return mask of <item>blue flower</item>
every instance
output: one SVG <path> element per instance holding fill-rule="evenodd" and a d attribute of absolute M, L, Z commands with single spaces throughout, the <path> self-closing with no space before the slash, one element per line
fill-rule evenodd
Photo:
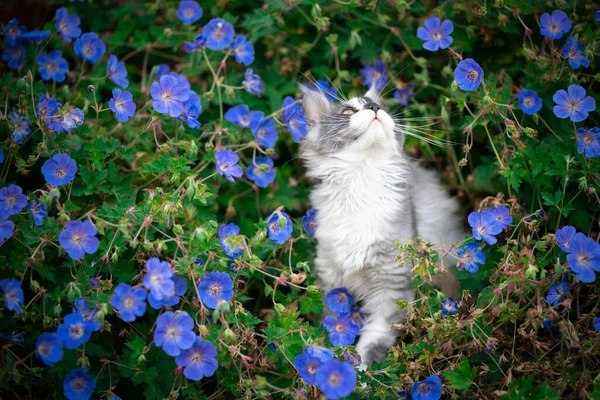
<path fill-rule="evenodd" d="M 181 354 L 176 357 L 176 364 L 181 367 L 184 367 L 183 373 L 185 377 L 191 380 L 196 381 L 200 380 L 204 377 L 209 377 L 213 375 L 218 366 L 217 355 L 217 351 L 215 347 L 212 343 L 203 341 L 201 337 L 197 336 L 192 347 L 181 352 Z"/>
<path fill-rule="evenodd" d="M 584 154 L 586 158 L 592 158 L 596 157 L 600 155 L 600 129 L 597 127 L 586 129 L 582 127 L 578 129 L 577 133 L 578 139 L 578 145 L 577 149 L 579 154 Z"/>
<path fill-rule="evenodd" d="M 100 39 L 98 37 L 96 33 L 90 32 L 92 33 L 86 33 L 82 35 L 75 41 L 74 46 L 74 50 L 76 55 L 93 64 L 97 62 L 106 51 L 106 46 L 104 42 Z"/>
<path fill-rule="evenodd" d="M 12 237 L 14 232 L 14 228 L 15 226 L 13 222 L 6 219 L 0 219 L 0 243 Z"/>
<path fill-rule="evenodd" d="M 176 285 L 172 279 L 174 274 L 172 269 L 168 263 L 164 261 L 161 262 L 158 258 L 153 257 L 146 261 L 146 267 L 147 271 L 143 278 L 143 284 L 152 294 L 157 300 L 161 300 L 166 297 L 170 297 Z"/>
<path fill-rule="evenodd" d="M 553 99 L 557 105 L 553 107 L 553 112 L 557 117 L 562 119 L 569 118 L 574 122 L 580 122 L 584 120 L 588 117 L 589 112 L 594 111 L 596 107 L 595 100 L 590 96 L 586 96 L 586 92 L 583 87 L 576 85 L 570 85 L 567 91 L 563 90 L 559 90 L 554 94 Z"/>
<path fill-rule="evenodd" d="M 24 25 L 19 25 L 19 21 L 17 18 L 13 18 L 7 25 L 3 31 L 2 34 L 7 37 L 7 45 L 10 47 L 20 44 L 23 40 L 23 35 L 27 33 L 27 29 Z"/>
<path fill-rule="evenodd" d="M 476 240 L 485 240 L 488 244 L 492 245 L 497 242 L 495 235 L 499 234 L 503 229 L 502 225 L 496 221 L 496 215 L 489 210 L 485 210 L 481 212 L 471 212 L 468 217 L 468 222 L 472 229 L 472 234 Z"/>
<path fill-rule="evenodd" d="M 267 224 L 267 230 L 268 236 L 274 243 L 281 244 L 285 243 L 290 236 L 293 230 L 293 226 L 292 222 L 290 218 L 286 213 L 281 211 L 276 211 L 278 212 L 273 213 L 266 222 Z"/>
<path fill-rule="evenodd" d="M 568 253 L 571 251 L 570 246 L 573 239 L 577 234 L 576 229 L 571 226 L 564 226 L 564 227 L 556 231 L 555 236 L 560 248 L 564 251 Z M 579 235 L 585 236 L 581 232 Z"/>
<path fill-rule="evenodd" d="M 358 307 L 352 307 L 349 314 L 351 319 L 360 327 L 358 328 L 362 328 L 365 320 L 366 320 L 366 314 Z"/>
<path fill-rule="evenodd" d="M 273 148 L 278 138 L 278 135 L 274 120 L 271 118 L 263 119 L 257 129 L 253 131 L 254 136 L 258 144 L 263 146 L 266 148 Z"/>
<path fill-rule="evenodd" d="M 207 42 L 207 39 L 205 35 L 201 33 L 202 34 L 197 35 L 194 40 L 195 45 L 199 47 L 205 47 Z"/>
<path fill-rule="evenodd" d="M 41 76 L 44 81 L 52 79 L 59 83 L 64 81 L 66 77 L 66 73 L 68 72 L 68 63 L 62 56 L 61 52 L 57 50 L 51 52 L 47 55 L 46 53 L 40 53 L 37 58 L 36 62 L 41 65 L 39 71 Z"/>
<path fill-rule="evenodd" d="M 474 273 L 478 272 L 478 264 L 481 265 L 485 263 L 485 254 L 481 251 L 478 243 L 468 243 L 462 248 L 457 251 L 458 260 L 457 263 L 457 267 L 459 270 L 466 269 L 469 273 Z"/>
<path fill-rule="evenodd" d="M 79 221 L 68 221 L 65 228 L 59 235 L 59 244 L 67 251 L 69 256 L 74 260 L 78 260 L 84 257 L 85 253 L 92 254 L 96 252 L 99 246 L 99 239 L 96 237 L 97 231 L 93 224 L 87 220 L 83 222 Z"/>
<path fill-rule="evenodd" d="M 258 187 L 265 188 L 275 180 L 275 176 L 276 174 L 273 168 L 274 165 L 272 160 L 268 157 L 254 157 L 252 164 L 248 168 L 247 173 L 247 177 L 251 180 L 255 182 Z"/>
<path fill-rule="evenodd" d="M 317 368 L 323 363 L 332 359 L 333 359 L 333 352 L 326 348 L 310 346 L 304 350 L 303 353 L 297 356 L 294 361 L 294 366 L 303 380 L 309 385 L 315 384 L 316 372 Z"/>
<path fill-rule="evenodd" d="M 314 86 L 309 84 L 304 84 L 303 86 L 308 89 L 312 91 L 316 91 L 322 93 L 330 101 L 335 101 L 337 98 L 337 91 L 333 85 L 330 85 L 330 82 L 326 80 L 318 80 Z"/>
<path fill-rule="evenodd" d="M 203 13 L 201 8 L 197 1 L 191 0 L 184 0 L 180 2 L 177 12 L 178 17 L 185 25 L 189 25 L 194 23 L 201 18 Z"/>
<path fill-rule="evenodd" d="M 119 62 L 115 55 L 111 54 L 107 63 L 107 71 L 109 79 L 114 83 L 119 86 L 123 88 L 127 88 L 129 83 L 127 78 L 128 74 L 124 62 Z"/>
<path fill-rule="evenodd" d="M 217 150 L 215 155 L 216 163 L 216 169 L 218 173 L 225 177 L 228 181 L 233 182 L 236 180 L 233 178 L 239 178 L 243 176 L 243 171 L 241 167 L 237 164 L 239 160 L 239 156 L 234 151 L 230 150 Z"/>
<path fill-rule="evenodd" d="M 22 289 L 21 284 L 18 280 L 13 278 L 9 280 L 8 279 L 0 280 L 0 288 L 4 293 L 3 297 L 6 309 L 16 312 L 20 314 L 21 312 L 21 306 L 24 301 L 24 294 Z"/>
<path fill-rule="evenodd" d="M 83 368 L 78 368 L 71 371 L 65 378 L 63 384 L 63 393 L 68 400 L 87 400 L 91 398 L 96 387 L 96 383 L 95 379 L 87 375 L 87 369 Z"/>
<path fill-rule="evenodd" d="M 69 14 L 67 8 L 59 8 L 56 12 L 56 21 L 55 25 L 57 32 L 62 34 L 63 40 L 70 43 L 72 39 L 80 37 L 82 33 L 81 29 L 79 28 L 80 22 L 80 17 L 76 14 Z"/>
<path fill-rule="evenodd" d="M 331 359 L 321 364 L 316 371 L 316 378 L 315 380 L 318 387 L 328 399 L 338 399 L 350 395 L 354 390 L 356 383 L 356 372 L 351 364 L 334 359 Z"/>
<path fill-rule="evenodd" d="M 456 301 L 453 298 L 449 297 L 449 298 L 442 300 L 441 305 L 442 303 L 442 314 L 445 315 L 453 315 L 457 313 L 458 311 L 458 305 Z"/>
<path fill-rule="evenodd" d="M 15 143 L 20 144 L 24 143 L 25 138 L 31 135 L 31 129 L 29 125 L 29 121 L 24 116 L 20 116 L 16 111 L 12 111 L 8 116 L 10 121 L 12 124 L 13 130 L 11 134 L 11 138 Z"/>
<path fill-rule="evenodd" d="M 63 130 L 69 132 L 78 126 L 83 124 L 84 120 L 84 115 L 82 110 L 78 108 L 73 108 L 72 106 L 68 106 L 57 110 L 55 114 L 50 118 L 47 116 L 46 120 L 47 120 L 49 129 L 50 129 L 56 132 L 62 132 Z"/>
<path fill-rule="evenodd" d="M 235 259 L 241 256 L 243 252 L 244 246 L 244 240 L 243 236 L 239 235 L 240 229 L 237 225 L 233 224 L 229 224 L 225 225 L 221 225 L 218 230 L 218 234 L 220 239 L 220 244 L 222 248 L 230 259 Z"/>
<path fill-rule="evenodd" d="M 88 281 L 91 290 L 95 290 L 99 288 L 100 286 L 100 279 L 96 278 L 90 278 Z"/>
<path fill-rule="evenodd" d="M 12 69 L 18 69 L 21 65 L 24 59 L 25 50 L 23 46 L 18 45 L 13 47 L 8 47 L 6 51 L 2 55 L 2 61 L 7 63 L 8 67 Z"/>
<path fill-rule="evenodd" d="M 75 301 L 75 308 L 73 309 L 73 313 L 77 313 L 81 315 L 86 321 L 92 322 L 93 331 L 99 331 L 102 327 L 102 321 L 96 317 L 98 310 L 96 307 L 92 308 L 88 306 L 88 302 L 82 297 L 78 297 Z"/>
<path fill-rule="evenodd" d="M 302 109 L 294 98 L 290 96 L 286 96 L 283 102 L 281 111 L 283 122 L 287 124 L 294 114 L 299 113 L 303 113 Z"/>
<path fill-rule="evenodd" d="M 109 100 L 108 104 L 110 109 L 116 114 L 118 121 L 123 122 L 127 122 L 131 117 L 135 115 L 136 105 L 133 99 L 131 92 L 127 90 L 123 91 L 120 89 L 113 89 L 112 93 L 113 97 Z"/>
<path fill-rule="evenodd" d="M 346 288 L 334 288 L 326 294 L 325 300 L 330 310 L 336 313 L 350 313 L 352 306 L 354 303 L 354 298 Z"/>
<path fill-rule="evenodd" d="M 22 191 L 21 187 L 13 184 L 7 187 L 0 188 L 0 219 L 8 218 L 8 215 L 14 215 L 20 213 L 23 208 L 27 205 L 27 197 Z"/>
<path fill-rule="evenodd" d="M 224 272 L 209 272 L 200 281 L 198 285 L 198 289 L 202 302 L 206 307 L 216 309 L 220 303 L 224 302 L 226 303 L 230 301 L 233 296 L 233 283 L 229 275 Z"/>
<path fill-rule="evenodd" d="M 555 306 L 559 304 L 562 300 L 569 290 L 568 283 L 566 280 L 562 280 L 558 285 L 554 285 L 550 288 L 546 297 L 546 301 L 551 305 Z"/>
<path fill-rule="evenodd" d="M 301 139 L 306 136 L 307 132 L 306 131 L 306 120 L 303 111 L 301 111 L 293 114 L 287 122 L 286 125 L 288 130 L 292 135 L 293 140 L 297 143 L 300 143 Z"/>
<path fill-rule="evenodd" d="M 433 375 L 422 381 L 418 381 L 413 384 L 411 391 L 412 399 L 415 400 L 437 400 L 441 398 L 442 392 L 442 384 L 440 379 L 437 375 Z"/>
<path fill-rule="evenodd" d="M 253 73 L 252 69 L 248 68 L 245 73 L 245 78 L 242 82 L 243 86 L 248 93 L 253 94 L 260 98 L 265 89 L 265 83 L 261 79 L 259 75 Z"/>
<path fill-rule="evenodd" d="M 247 66 L 253 63 L 254 59 L 255 51 L 252 43 L 246 39 L 245 35 L 238 35 L 232 43 L 231 45 L 235 59 L 239 63 L 241 63 Z"/>
<path fill-rule="evenodd" d="M 159 79 L 164 75 L 168 74 L 170 70 L 170 67 L 166 64 L 159 64 L 157 67 L 156 71 L 156 75 L 157 79 Z"/>
<path fill-rule="evenodd" d="M 179 303 L 180 299 L 180 296 L 183 296 L 187 290 L 187 279 L 184 277 L 178 277 L 175 275 L 171 278 L 174 283 L 174 290 L 170 296 L 166 297 L 159 301 L 151 292 L 148 296 L 148 301 L 152 308 L 156 309 L 160 309 L 164 306 L 171 307 Z"/>
<path fill-rule="evenodd" d="M 154 82 L 151 86 L 150 90 L 153 100 L 153 107 L 157 112 L 169 115 L 173 117 L 179 117 L 184 111 L 184 102 L 189 99 L 189 89 L 182 80 L 172 75 L 166 74 L 160 77 L 159 82 Z"/>
<path fill-rule="evenodd" d="M 571 269 L 576 275 L 581 282 L 590 283 L 595 281 L 595 275 L 594 271 L 600 272 L 600 245 L 593 239 L 587 237 L 583 235 L 576 235 L 571 242 L 570 247 L 571 253 L 567 255 L 567 261 Z"/>
<path fill-rule="evenodd" d="M 525 89 L 521 89 L 517 95 L 518 100 L 520 109 L 527 115 L 532 115 L 541 110 L 543 103 L 538 93 L 532 90 Z"/>
<path fill-rule="evenodd" d="M 465 91 L 473 91 L 477 89 L 481 83 L 484 77 L 484 73 L 482 69 L 477 62 L 470 58 L 468 58 L 459 62 L 459 63 L 454 71 L 454 77 L 457 84 L 459 88 Z"/>
<path fill-rule="evenodd" d="M 599 21 L 600 21 L 600 10 L 597 10 L 595 16 L 596 16 L 596 20 Z M 596 329 L 599 330 L 600 330 L 600 329 Z"/>
<path fill-rule="evenodd" d="M 600 317 L 595 317 L 593 321 L 593 326 L 596 331 L 600 331 Z"/>
<path fill-rule="evenodd" d="M 156 324 L 156 329 L 154 333 L 154 342 L 158 347 L 162 347 L 166 354 L 175 357 L 180 355 L 182 351 L 190 348 L 194 345 L 196 337 L 193 331 L 194 325 L 193 319 L 185 312 L 179 312 L 177 315 L 170 311 L 161 314 L 157 319 Z"/>
<path fill-rule="evenodd" d="M 235 31 L 232 25 L 220 18 L 216 18 L 209 21 L 204 28 L 202 33 L 207 40 L 206 47 L 212 50 L 223 50 L 231 44 L 235 35 Z"/>
<path fill-rule="evenodd" d="M 183 121 L 187 123 L 190 128 L 195 129 L 200 128 L 201 124 L 197 119 L 199 115 L 202 108 L 200 98 L 194 91 L 190 90 L 188 99 L 183 104 L 184 108 L 183 112 L 178 119 Z"/>
<path fill-rule="evenodd" d="M 413 84 L 406 84 L 401 87 L 402 88 L 395 89 L 393 96 L 396 101 L 397 101 L 404 106 L 407 106 L 409 102 L 409 99 L 415 97 L 415 95 L 413 91 Z"/>
<path fill-rule="evenodd" d="M 309 236 L 314 236 L 316 229 L 316 222 L 317 210 L 315 209 L 309 209 L 306 214 L 307 215 L 303 216 L 302 221 L 304 229 Z"/>
<path fill-rule="evenodd" d="M 56 333 L 43 332 L 38 338 L 35 345 L 35 349 L 36 357 L 44 362 L 47 366 L 51 366 L 62 359 L 64 353 L 62 341 Z"/>
<path fill-rule="evenodd" d="M 550 319 L 546 319 L 542 321 L 542 326 L 546 329 L 550 329 L 552 326 L 552 321 Z"/>
<path fill-rule="evenodd" d="M 323 325 L 329 333 L 329 338 L 333 345 L 340 346 L 347 346 L 351 345 L 355 342 L 356 336 L 360 333 L 360 328 L 348 314 L 342 314 L 335 318 L 332 316 L 327 316 L 323 321 Z"/>
<path fill-rule="evenodd" d="M 417 34 L 418 38 L 424 41 L 423 48 L 430 51 L 436 51 L 439 49 L 444 49 L 449 47 L 452 43 L 453 39 L 450 35 L 454 29 L 453 23 L 449 20 L 444 20 L 442 23 L 439 17 L 432 17 L 424 21 L 424 27 L 418 27 Z"/>
<path fill-rule="evenodd" d="M 573 37 L 567 38 L 567 43 L 563 46 L 562 51 L 563 56 L 567 58 L 572 69 L 576 69 L 582 66 L 587 69 L 589 67 L 590 63 L 589 59 L 584 55 L 585 47 Z"/>
<path fill-rule="evenodd" d="M 572 27 L 571 22 L 568 17 L 566 13 L 560 10 L 554 10 L 550 16 L 547 12 L 541 15 L 540 20 L 540 30 L 541 34 L 552 39 L 558 39 L 562 38 L 563 34 L 569 32 Z"/>
<path fill-rule="evenodd" d="M 376 90 L 381 90 L 387 85 L 387 79 L 386 66 L 380 59 L 374 63 L 369 63 L 365 64 L 363 69 L 359 70 L 363 78 L 363 86 L 370 88 L 374 86 Z"/>
<path fill-rule="evenodd" d="M 500 206 L 489 209 L 490 214 L 494 216 L 495 221 L 501 225 L 503 230 L 507 227 L 512 223 L 513 219 L 507 207 L 503 206 Z"/>
<path fill-rule="evenodd" d="M 4 155 L 2 149 L 0 149 L 0 164 L 2 164 L 4 160 Z"/>
<path fill-rule="evenodd" d="M 200 40 L 196 40 L 193 42 L 184 42 L 183 47 L 183 48 L 186 53 L 190 53 L 199 50 L 202 46 L 201 42 Z"/>
<path fill-rule="evenodd" d="M 47 98 L 44 94 L 40 94 L 39 101 L 36 107 L 36 114 L 38 115 L 48 123 L 48 119 L 52 118 L 56 113 L 62 106 L 62 104 L 58 102 L 53 98 Z"/>
<path fill-rule="evenodd" d="M 253 130 L 253 131 L 257 130 L 260 125 L 262 119 L 264 115 L 262 111 L 250 111 L 247 105 L 243 104 L 238 106 L 231 108 L 226 112 L 224 116 L 226 120 L 241 127 L 245 128 L 249 128 Z"/>
<path fill-rule="evenodd" d="M 36 44 L 40 44 L 41 43 L 50 37 L 51 33 L 50 31 L 32 31 L 22 35 L 22 38 L 26 39 L 28 42 Z"/>
<path fill-rule="evenodd" d="M 121 318 L 122 319 L 127 322 L 133 322 L 137 317 L 141 317 L 145 314 L 147 305 L 146 304 L 147 291 L 142 287 L 133 289 L 129 284 L 121 283 L 116 287 L 113 295 L 110 300 L 114 309 L 118 311 Z"/>
<path fill-rule="evenodd" d="M 93 323 L 90 321 L 86 321 L 79 313 L 73 313 L 66 316 L 62 324 L 58 326 L 57 333 L 63 342 L 65 347 L 68 349 L 74 349 L 88 341 L 92 335 L 93 329 Z"/>
<path fill-rule="evenodd" d="M 47 183 L 53 186 L 62 186 L 72 181 L 75 177 L 77 170 L 77 165 L 75 161 L 70 158 L 68 154 L 56 154 L 50 159 L 45 161 L 42 167 L 41 171 Z"/>

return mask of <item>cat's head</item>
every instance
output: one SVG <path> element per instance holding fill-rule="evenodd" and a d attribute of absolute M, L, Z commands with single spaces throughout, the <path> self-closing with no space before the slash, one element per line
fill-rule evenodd
<path fill-rule="evenodd" d="M 402 147 L 404 137 L 395 130 L 395 124 L 382 101 L 381 95 L 376 89 L 372 88 L 363 95 L 346 99 L 338 96 L 334 96 L 329 92 L 319 89 L 303 87 L 303 108 L 307 123 L 307 135 L 303 140 L 303 153 L 310 153 L 313 157 L 320 156 L 332 156 L 358 160 L 367 157 L 379 157 L 384 154 L 398 153 Z"/>

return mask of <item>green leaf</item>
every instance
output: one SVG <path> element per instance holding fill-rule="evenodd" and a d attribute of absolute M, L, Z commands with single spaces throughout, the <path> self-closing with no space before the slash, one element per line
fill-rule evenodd
<path fill-rule="evenodd" d="M 477 368 L 475 367 L 471 368 L 470 364 L 467 358 L 463 357 L 460 365 L 451 370 L 442 372 L 445 379 L 449 382 L 447 386 L 451 388 L 461 390 L 465 390 L 469 389 L 473 382 L 473 381 L 477 374 Z"/>

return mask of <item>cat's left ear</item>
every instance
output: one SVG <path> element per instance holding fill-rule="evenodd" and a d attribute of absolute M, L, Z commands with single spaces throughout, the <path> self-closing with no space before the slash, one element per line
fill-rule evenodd
<path fill-rule="evenodd" d="M 369 98 L 374 102 L 378 104 L 381 104 L 382 99 L 381 94 L 381 92 L 377 89 L 375 85 L 372 85 L 365 95 L 365 96 Z"/>
<path fill-rule="evenodd" d="M 311 121 L 318 121 L 324 119 L 329 112 L 331 107 L 330 102 L 326 96 L 325 92 L 319 89 L 310 88 L 304 85 L 300 85 L 300 88 L 303 93 L 303 97 L 302 104 L 306 118 Z"/>

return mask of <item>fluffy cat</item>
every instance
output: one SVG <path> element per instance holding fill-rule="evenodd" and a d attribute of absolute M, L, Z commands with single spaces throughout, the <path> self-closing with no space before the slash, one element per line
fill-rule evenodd
<path fill-rule="evenodd" d="M 316 224 L 317 256 L 314 262 L 320 287 L 326 292 L 336 287 L 347 287 L 367 316 L 356 348 L 361 357 L 363 368 L 370 365 L 373 360 L 382 361 L 398 336 L 391 324 L 403 322 L 406 313 L 398 310 L 395 300 L 413 301 L 414 295 L 411 286 L 411 267 L 394 262 L 398 253 L 396 242 L 405 243 L 418 236 L 441 247 L 463 239 L 463 230 L 457 200 L 449 196 L 441 186 L 435 173 L 422 168 L 403 153 L 404 133 L 382 105 L 380 93 L 373 88 L 363 96 L 330 101 L 323 91 L 303 88 L 303 108 L 308 123 L 307 135 L 301 142 L 301 155 L 305 163 L 308 175 L 316 181 L 311 196 L 312 205 L 317 211 Z M 456 260 L 444 260 L 446 265 Z"/>

